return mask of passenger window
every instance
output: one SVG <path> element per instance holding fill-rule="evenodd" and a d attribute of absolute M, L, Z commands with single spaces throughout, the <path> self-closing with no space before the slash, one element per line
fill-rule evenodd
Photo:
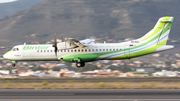
<path fill-rule="evenodd" d="M 82 51 L 83 53 L 83 48 Z"/>
<path fill-rule="evenodd" d="M 43 50 L 40 51 L 43 52 Z"/>
<path fill-rule="evenodd" d="M 77 51 L 80 52 L 80 49 Z"/>
<path fill-rule="evenodd" d="M 43 51 L 46 52 L 46 50 Z"/>
<path fill-rule="evenodd" d="M 110 50 L 111 52 L 111 49 Z"/>
<path fill-rule="evenodd" d="M 66 52 L 66 49 L 63 51 Z"/>
<path fill-rule="evenodd" d="M 53 52 L 52 49 L 51 52 Z"/>
<path fill-rule="evenodd" d="M 36 51 L 39 52 L 39 50 Z"/>
<path fill-rule="evenodd" d="M 74 51 L 76 52 L 76 48 Z"/>
<path fill-rule="evenodd" d="M 46 51 L 49 52 L 49 50 Z"/>
<path fill-rule="evenodd" d="M 112 50 L 115 51 L 115 49 Z"/>
<path fill-rule="evenodd" d="M 102 50 L 105 51 L 105 49 Z"/>
<path fill-rule="evenodd" d="M 19 51 L 18 47 L 17 50 L 18 51 Z"/>
<path fill-rule="evenodd" d="M 98 49 L 95 50 L 98 52 Z"/>
<path fill-rule="evenodd" d="M 91 52 L 91 49 L 89 49 L 89 52 Z"/>
<path fill-rule="evenodd" d="M 92 52 L 94 52 L 94 49 L 92 49 Z"/>
<path fill-rule="evenodd" d="M 85 49 L 85 52 L 87 52 L 87 49 Z"/>
<path fill-rule="evenodd" d="M 108 51 L 108 49 L 105 50 Z"/>
<path fill-rule="evenodd" d="M 73 50 L 70 51 L 73 52 Z"/>
<path fill-rule="evenodd" d="M 117 51 L 119 50 L 117 49 L 116 49 Z"/>
<path fill-rule="evenodd" d="M 69 52 L 69 50 L 66 51 Z"/>
<path fill-rule="evenodd" d="M 98 50 L 101 52 L 101 49 Z"/>

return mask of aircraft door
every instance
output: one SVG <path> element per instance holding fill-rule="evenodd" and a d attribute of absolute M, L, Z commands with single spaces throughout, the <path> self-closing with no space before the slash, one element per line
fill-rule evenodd
<path fill-rule="evenodd" d="M 129 56 L 130 58 L 130 48 L 129 44 L 125 44 L 124 47 L 124 56 L 128 58 Z"/>

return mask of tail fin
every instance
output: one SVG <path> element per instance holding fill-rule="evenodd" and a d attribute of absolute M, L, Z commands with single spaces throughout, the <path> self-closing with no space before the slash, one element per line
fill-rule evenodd
<path fill-rule="evenodd" d="M 145 35 L 142 37 L 136 40 L 139 41 L 137 42 L 144 43 L 150 41 L 150 42 L 152 41 L 157 42 L 157 45 L 166 45 L 169 34 L 172 24 L 174 17 L 172 17 L 166 16 L 168 17 L 163 17 L 159 19 L 154 28 Z"/>

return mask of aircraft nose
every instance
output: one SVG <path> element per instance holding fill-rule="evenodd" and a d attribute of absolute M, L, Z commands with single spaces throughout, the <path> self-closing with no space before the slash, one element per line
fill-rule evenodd
<path fill-rule="evenodd" d="M 9 54 L 7 53 L 3 55 L 4 60 L 5 59 L 8 59 L 9 58 Z"/>
<path fill-rule="evenodd" d="M 8 56 L 5 54 L 4 53 L 3 58 L 6 58 Z"/>

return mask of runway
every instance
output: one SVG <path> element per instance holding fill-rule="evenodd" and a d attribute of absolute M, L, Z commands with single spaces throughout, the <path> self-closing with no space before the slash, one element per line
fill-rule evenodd
<path fill-rule="evenodd" d="M 179 82 L 180 80 L 180 78 L 66 78 L 50 79 L 25 79 L 21 78 L 23 79 L 0 79 L 0 83 L 1 81 L 4 82 L 8 82 L 6 81 L 15 82 L 40 82 L 47 81 L 51 83 L 52 82 L 57 82 L 62 83 L 66 82 L 70 80 L 76 82 L 88 82 L 86 81 L 93 82 L 158 82 L 156 81 L 163 82 Z"/>
<path fill-rule="evenodd" d="M 148 89 L 64 89 L 52 90 L 48 89 L 44 90 L 22 89 L 1 89 L 0 92 L 0 101 L 179 101 L 180 99 L 180 90 L 173 89 L 173 90 L 156 89 L 152 90 Z"/>

